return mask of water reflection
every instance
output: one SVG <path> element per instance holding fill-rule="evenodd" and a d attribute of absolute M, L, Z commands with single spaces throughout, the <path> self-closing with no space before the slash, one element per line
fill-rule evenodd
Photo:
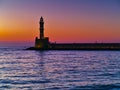
<path fill-rule="evenodd" d="M 40 78 L 39 78 L 41 82 L 41 85 L 38 87 L 41 89 L 45 89 L 47 86 L 47 84 L 49 81 L 46 76 L 46 71 L 44 59 L 45 58 L 44 55 L 45 57 L 44 51 L 39 51 L 41 52 L 37 52 L 39 57 L 38 56 L 39 60 L 38 67 L 40 67 L 36 70 L 38 70 L 39 77 L 42 77 Z"/>

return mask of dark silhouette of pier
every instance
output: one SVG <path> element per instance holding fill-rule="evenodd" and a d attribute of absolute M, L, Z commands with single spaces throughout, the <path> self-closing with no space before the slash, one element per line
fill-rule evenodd
<path fill-rule="evenodd" d="M 40 34 L 39 39 L 37 36 L 35 39 L 35 46 L 33 47 L 28 48 L 28 50 L 120 50 L 120 43 L 53 43 L 49 42 L 49 37 L 44 37 L 44 20 L 42 16 L 40 19 L 39 25 L 40 23 L 40 27 L 39 31 L 40 29 Z"/>

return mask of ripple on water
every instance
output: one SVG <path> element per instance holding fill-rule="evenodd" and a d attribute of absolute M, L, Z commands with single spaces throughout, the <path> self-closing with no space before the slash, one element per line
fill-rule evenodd
<path fill-rule="evenodd" d="M 75 90 L 120 90 L 120 57 L 120 52 L 118 51 L 41 51 L 43 52 L 37 51 L 28 51 L 17 49 L 0 49 L 0 89 L 3 90 L 25 90 Z"/>

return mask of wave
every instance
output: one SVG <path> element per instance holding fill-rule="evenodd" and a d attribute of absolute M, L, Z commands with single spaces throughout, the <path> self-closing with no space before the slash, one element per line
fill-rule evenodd
<path fill-rule="evenodd" d="M 110 84 L 108 85 L 98 85 L 84 86 L 77 86 L 70 89 L 71 90 L 114 90 L 112 89 L 116 90 L 120 90 L 120 84 Z"/>

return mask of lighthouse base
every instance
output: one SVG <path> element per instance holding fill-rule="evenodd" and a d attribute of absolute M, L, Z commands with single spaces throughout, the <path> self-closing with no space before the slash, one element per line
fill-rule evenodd
<path fill-rule="evenodd" d="M 43 39 L 38 39 L 36 36 L 35 43 L 35 48 L 43 49 L 47 49 L 49 46 L 49 39 L 50 38 L 46 37 Z"/>

